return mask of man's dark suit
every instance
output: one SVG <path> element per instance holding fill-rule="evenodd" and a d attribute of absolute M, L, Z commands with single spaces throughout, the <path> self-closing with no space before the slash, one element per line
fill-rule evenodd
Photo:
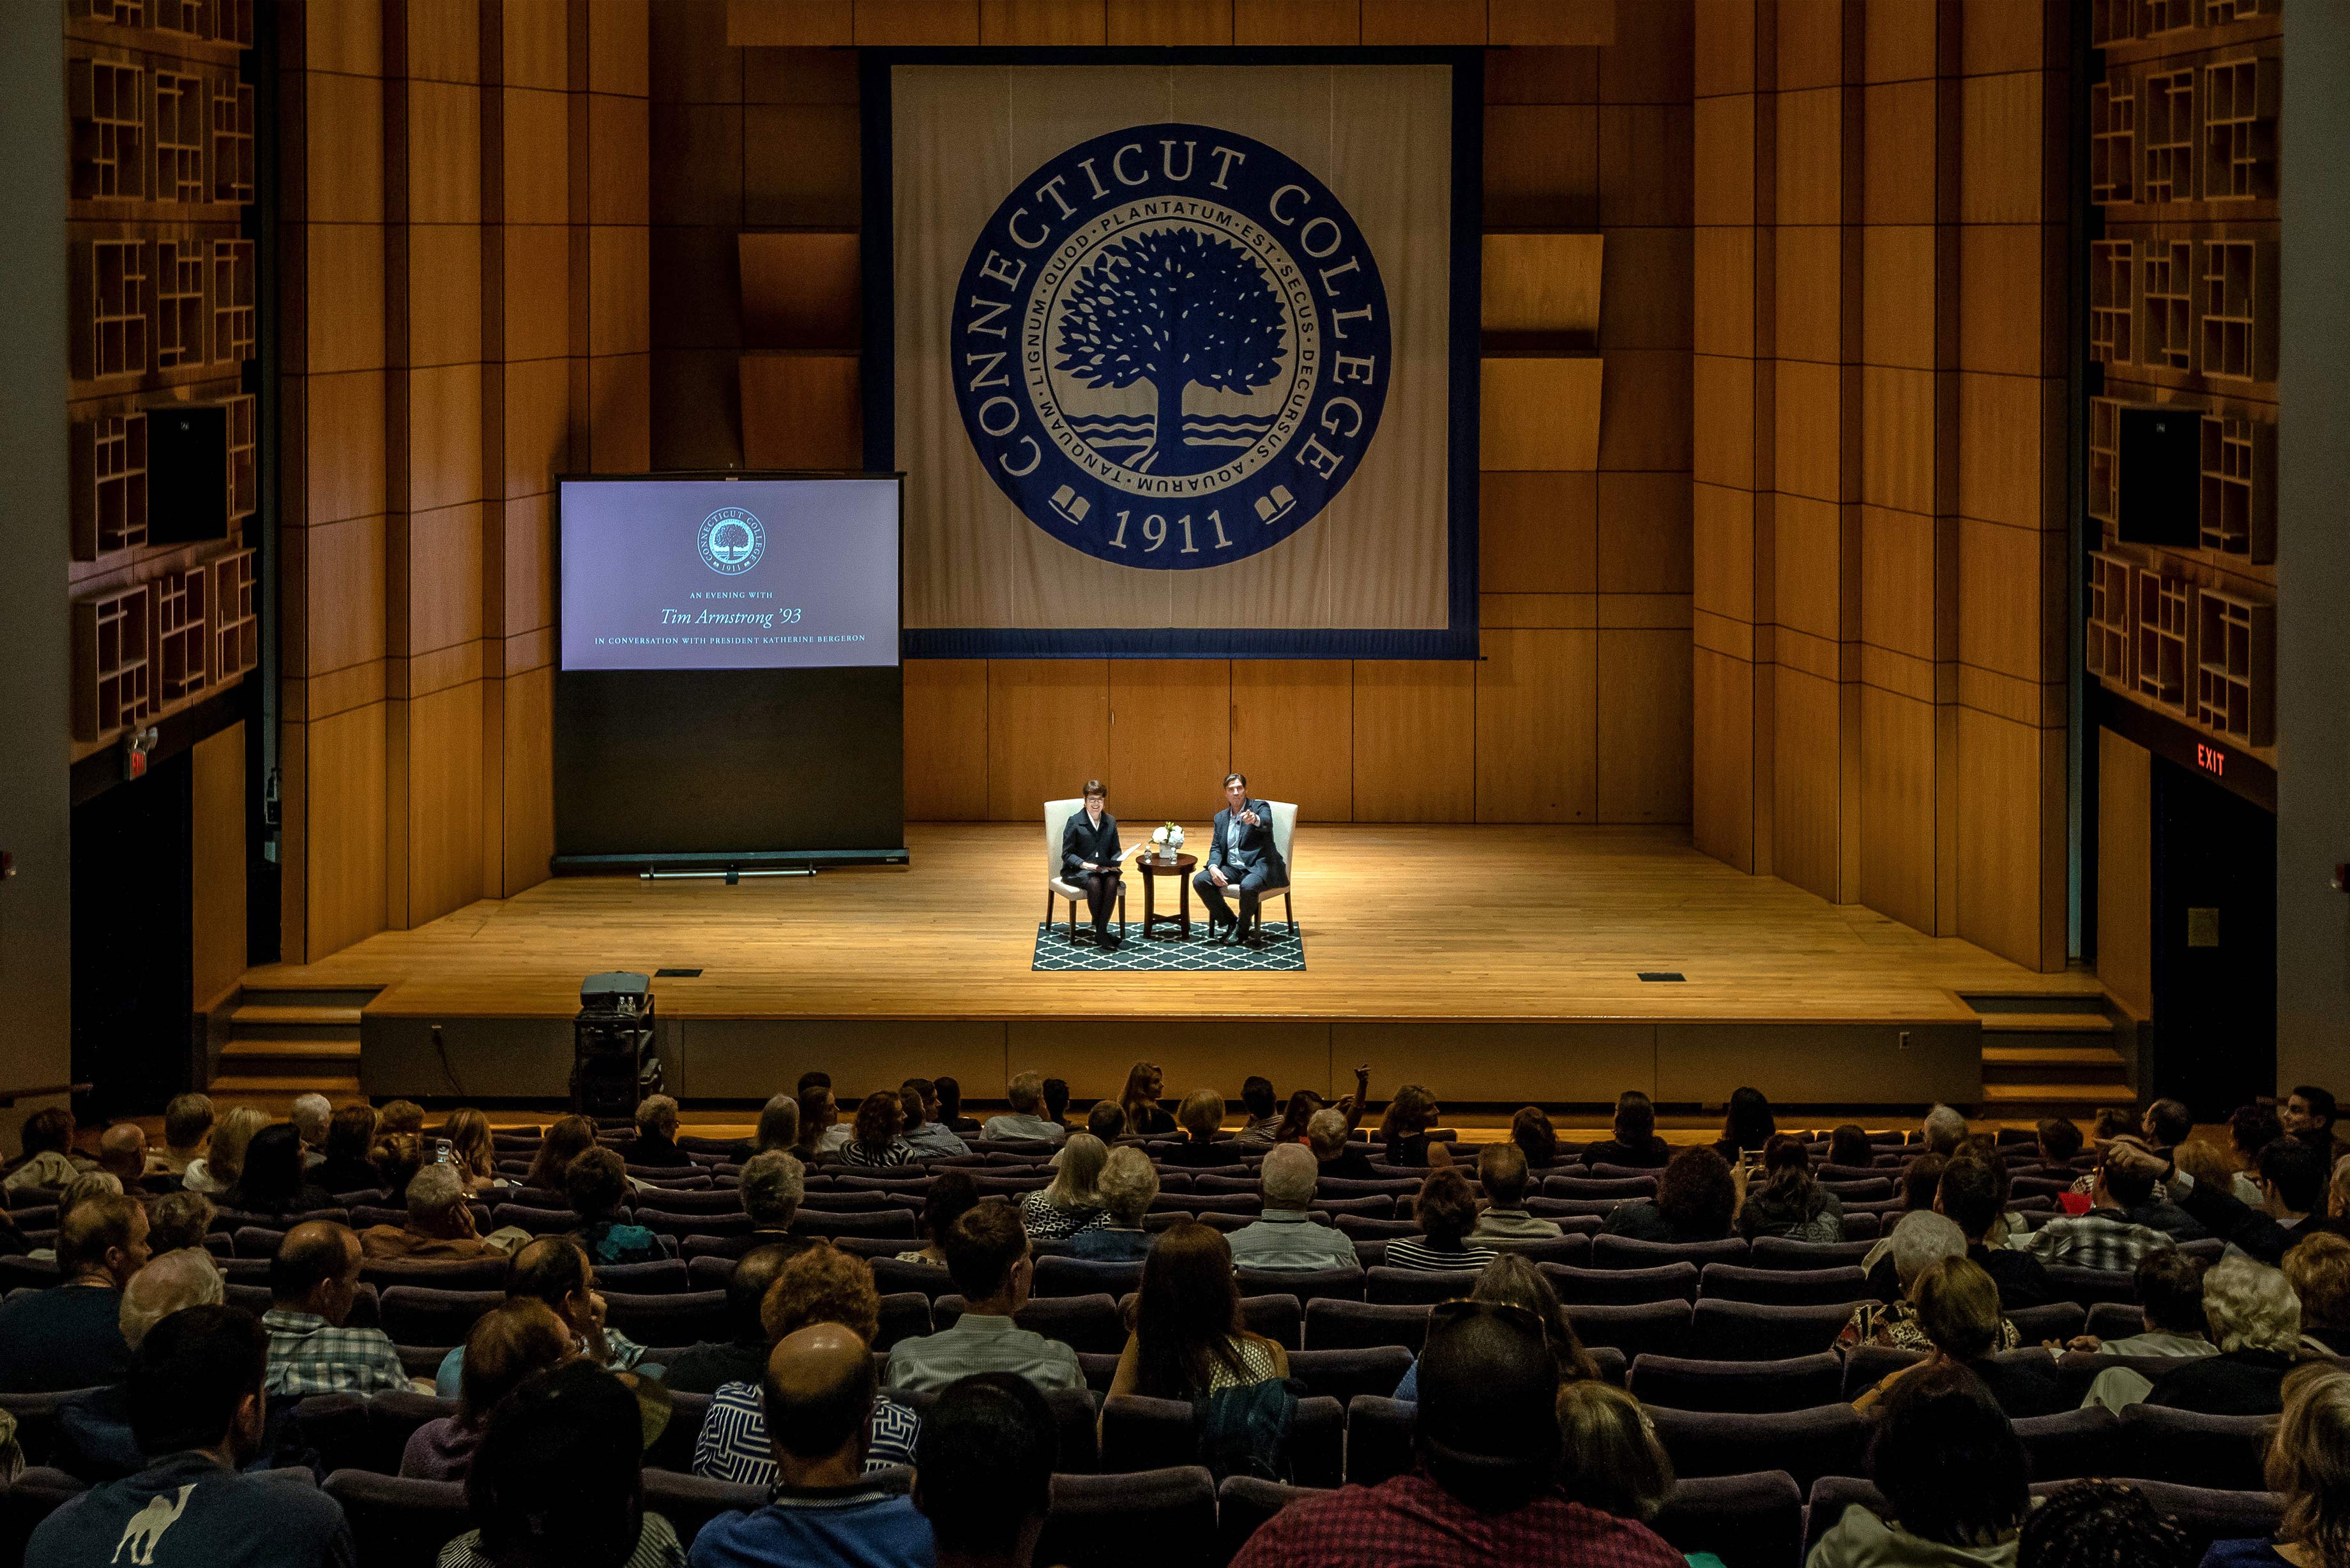
<path fill-rule="evenodd" d="M 1268 804 L 1250 798 L 1245 804 L 1242 815 L 1253 813 L 1259 818 L 1255 826 L 1241 822 L 1237 846 L 1230 842 L 1234 813 L 1228 808 L 1216 814 L 1207 863 L 1195 877 L 1194 883 L 1211 912 L 1211 925 L 1232 921 L 1233 915 L 1211 873 L 1219 867 L 1239 893 L 1241 919 L 1253 925 L 1256 919 L 1259 890 L 1268 886 L 1284 886 L 1288 876 L 1274 839 L 1272 810 Z"/>
<path fill-rule="evenodd" d="M 1097 826 L 1081 808 L 1065 825 L 1062 852 L 1062 878 L 1084 888 L 1097 937 L 1106 937 L 1109 917 L 1114 909 L 1120 875 L 1114 867 L 1121 850 L 1117 820 L 1105 810 Z M 1111 869 L 1087 873 L 1082 868 L 1087 862 Z"/>

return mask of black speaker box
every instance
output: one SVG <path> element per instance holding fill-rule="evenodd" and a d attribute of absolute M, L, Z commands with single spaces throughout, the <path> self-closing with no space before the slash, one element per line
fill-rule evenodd
<path fill-rule="evenodd" d="M 188 543 L 227 538 L 229 532 L 227 473 L 228 410 L 225 405 L 189 403 L 152 407 L 146 410 L 149 434 L 150 543 L 158 545 Z"/>
<path fill-rule="evenodd" d="M 2126 406 L 2119 410 L 2117 466 L 2116 529 L 2121 541 L 2189 549 L 2199 545 L 2200 440 L 2201 410 L 2189 405 Z"/>

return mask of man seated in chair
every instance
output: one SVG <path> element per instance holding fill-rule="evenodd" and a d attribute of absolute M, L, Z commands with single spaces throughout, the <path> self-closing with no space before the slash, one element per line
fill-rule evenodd
<path fill-rule="evenodd" d="M 1215 815 L 1208 863 L 1193 878 L 1210 914 L 1210 940 L 1257 946 L 1260 890 L 1286 884 L 1286 871 L 1274 841 L 1271 805 L 1248 796 L 1246 776 L 1236 773 L 1226 775 L 1224 788 L 1227 805 Z M 1224 896 L 1226 888 L 1237 888 L 1241 903 L 1236 919 Z"/>

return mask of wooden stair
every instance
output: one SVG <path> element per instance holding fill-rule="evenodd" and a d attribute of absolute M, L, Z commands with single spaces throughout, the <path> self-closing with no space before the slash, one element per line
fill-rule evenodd
<path fill-rule="evenodd" d="M 316 1091 L 337 1100 L 359 1096 L 360 1019 L 363 1008 L 382 988 L 375 985 L 333 989 L 256 986 L 249 979 L 238 1002 L 224 1020 L 226 1034 L 207 1090 L 213 1096 L 281 1114 L 297 1096 Z"/>
<path fill-rule="evenodd" d="M 1982 1031 L 1983 1115 L 2005 1121 L 2027 1121 L 2048 1116 L 2086 1120 L 2102 1106 L 2136 1106 L 2138 1096 L 2130 1083 L 2131 1063 L 2121 1048 L 2125 1041 L 2099 995 L 1969 994 L 1963 998 L 1980 1014 Z"/>

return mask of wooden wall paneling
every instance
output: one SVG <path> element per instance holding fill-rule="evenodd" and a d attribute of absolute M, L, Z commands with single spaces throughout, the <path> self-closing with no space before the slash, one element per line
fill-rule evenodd
<path fill-rule="evenodd" d="M 853 21 L 854 42 L 859 47 L 920 46 L 975 46 L 981 42 L 978 0 L 855 0 Z"/>
<path fill-rule="evenodd" d="M 1597 475 L 1596 588 L 1602 594 L 1690 594 L 1693 587 L 1692 486 L 1687 473 L 1610 472 Z"/>
<path fill-rule="evenodd" d="M 509 897 L 546 878 L 555 848 L 552 771 L 553 666 L 545 665 L 509 675 L 503 684 L 504 753 L 503 771 L 504 819 L 503 824 L 504 894 Z"/>
<path fill-rule="evenodd" d="M 1638 225 L 1683 226 L 1692 222 L 1694 140 L 1693 113 L 1686 104 L 1608 104 L 1602 105 L 1597 116 L 1598 154 L 1600 177 L 1598 222 L 1610 228 Z"/>
<path fill-rule="evenodd" d="M 1970 707 L 1959 708 L 1958 934 L 2014 961 L 2039 966 L 2043 932 L 2041 927 L 2040 844 L 2043 830 L 2040 731 Z"/>
<path fill-rule="evenodd" d="M 1595 107 L 1566 104 L 1488 104 L 1485 113 L 1483 218 L 1489 229 L 1561 229 L 1593 227 L 1598 216 L 1598 115 Z"/>
<path fill-rule="evenodd" d="M 1599 467 L 1605 363 L 1597 354 L 1486 355 L 1482 361 L 1481 469 L 1498 471 L 1588 470 Z"/>
<path fill-rule="evenodd" d="M 1684 225 L 1610 229 L 1607 234 L 1600 344 L 1607 349 L 1672 349 L 1687 352 L 1692 346 L 1695 286 L 1692 232 Z"/>
<path fill-rule="evenodd" d="M 1368 46 L 1430 45 L 1482 46 L 1488 41 L 1487 11 L 1484 0 L 1360 0 L 1362 43 Z"/>
<path fill-rule="evenodd" d="M 1597 703 L 1596 632 L 1584 628 L 1568 629 L 1487 629 L 1480 639 L 1484 658 L 1475 668 L 1475 758 L 1476 820 L 1482 822 L 1591 822 L 1596 817 L 1594 755 Z"/>
<path fill-rule="evenodd" d="M 1773 666 L 1772 817 L 1772 873 L 1820 896 L 1837 902 L 1841 874 L 1842 726 L 1840 683 L 1783 664 Z"/>
<path fill-rule="evenodd" d="M 480 897 L 483 745 L 482 682 L 464 680 L 409 701 L 410 816 L 409 924 L 416 926 L 458 909 Z"/>
<path fill-rule="evenodd" d="M 192 1008 L 205 1009 L 239 981 L 246 966 L 246 811 L 244 724 L 241 721 L 202 740 L 192 749 L 191 848 Z"/>
<path fill-rule="evenodd" d="M 845 47 L 855 44 L 853 0 L 727 0 L 727 43 L 740 47 Z"/>
<path fill-rule="evenodd" d="M 2099 979 L 2116 1001 L 2140 1020 L 2151 1017 L 2151 753 L 2101 726 L 2098 730 L 2097 871 L 2095 969 Z"/>
<path fill-rule="evenodd" d="M 1589 233 L 1488 233 L 1482 239 L 1482 327 L 1488 341 L 1526 338 L 1552 347 L 1591 347 L 1596 343 L 1601 321 L 1605 235 Z M 1669 293 L 1669 280 L 1662 280 L 1655 293 Z"/>
<path fill-rule="evenodd" d="M 377 701 L 308 724 L 303 770 L 305 776 L 306 952 L 315 961 L 386 927 L 386 704 Z"/>
<path fill-rule="evenodd" d="M 1233 0 L 1233 42 L 1244 46 L 1354 46 L 1362 42 L 1361 0 Z"/>
<path fill-rule="evenodd" d="M 1231 711 L 1229 752 L 1232 769 L 1245 774 L 1261 797 L 1295 801 L 1303 821 L 1338 822 L 1353 820 L 1355 755 L 1354 666 L 1347 660 L 1233 660 L 1231 664 Z"/>
<path fill-rule="evenodd" d="M 1605 470 L 1690 471 L 1692 462 L 1693 386 L 1690 357 L 1685 350 L 1609 348 L 1604 353 L 1606 389 L 1600 421 L 1596 465 Z"/>
<path fill-rule="evenodd" d="M 1221 799 L 1222 779 L 1232 768 L 1230 751 L 1232 693 L 1229 661 L 1219 659 L 1117 660 L 1108 661 L 1108 771 L 1097 775 L 1111 786 L 1121 820 L 1130 816 L 1137 824 L 1171 820 L 1188 824 L 1209 822 Z M 1083 778 L 1074 781 L 1068 793 L 1075 794 Z"/>
<path fill-rule="evenodd" d="M 1692 843 L 1700 850 L 1744 872 L 1753 871 L 1755 817 L 1754 724 L 1757 665 L 1700 646 L 1692 651 L 1692 745 L 1691 814 Z"/>
<path fill-rule="evenodd" d="M 988 816 L 995 821 L 1035 819 L 1045 800 L 1066 798 L 1088 777 L 1103 776 L 1109 759 L 1107 660 L 991 660 L 988 667 Z"/>
<path fill-rule="evenodd" d="M 1461 662 L 1357 660 L 1354 667 L 1354 819 L 1371 822 L 1465 822 L 1476 819 L 1473 753 L 1475 729 L 1474 665 Z"/>
<path fill-rule="evenodd" d="M 862 467 L 862 437 L 858 356 L 851 353 L 745 353 L 740 369 L 745 460 L 753 468 L 856 469 Z"/>
<path fill-rule="evenodd" d="M 726 0 L 665 0 L 648 8 L 650 26 L 649 91 L 655 103 L 706 102 L 740 103 L 742 95 L 742 52 L 729 46 L 726 36 Z"/>
<path fill-rule="evenodd" d="M 1695 483 L 1692 491 L 1692 593 L 1695 610 L 1750 624 L 1755 619 L 1754 525 L 1755 499 L 1752 491 Z"/>
<path fill-rule="evenodd" d="M 752 348 L 854 350 L 861 342 L 861 282 L 858 236 L 854 231 L 743 232 L 738 234 L 743 344 Z"/>
<path fill-rule="evenodd" d="M 1480 587 L 1486 594 L 1588 594 L 1597 587 L 1596 542 L 1600 475 L 1587 472 L 1487 472 L 1480 474 Z"/>
<path fill-rule="evenodd" d="M 1935 705 L 1871 686 L 1860 688 L 1861 721 L 1859 741 L 1861 782 L 1858 804 L 1862 845 L 1859 898 L 1864 904 L 1920 930 L 1933 932 L 1937 924 L 1937 742 Z"/>
<path fill-rule="evenodd" d="M 1596 818 L 1602 822 L 1685 822 L 1690 820 L 1692 783 L 1693 646 L 1687 629 L 1603 629 L 1596 632 Z"/>
<path fill-rule="evenodd" d="M 981 19 L 982 43 L 986 46 L 1101 46 L 1107 42 L 1107 0 L 982 0 Z"/>
<path fill-rule="evenodd" d="M 656 103 L 649 110 L 650 163 L 660 172 L 650 183 L 649 220 L 657 224 L 715 224 L 731 226 L 740 222 L 743 195 L 744 112 L 740 104 Z"/>
<path fill-rule="evenodd" d="M 1228 45 L 1233 42 L 1233 0 L 1107 0 L 1108 41 L 1112 47 L 1206 46 Z"/>
<path fill-rule="evenodd" d="M 1495 46 L 1604 46 L 1617 41 L 1619 0 L 1489 0 L 1489 42 Z"/>
<path fill-rule="evenodd" d="M 979 821 L 988 818 L 988 683 L 986 660 L 912 659 L 904 663 L 904 742 L 906 814 L 910 820 Z"/>
<path fill-rule="evenodd" d="M 750 104 L 744 109 L 743 220 L 746 224 L 856 228 L 861 205 L 861 148 L 858 109 L 851 104 Z"/>

